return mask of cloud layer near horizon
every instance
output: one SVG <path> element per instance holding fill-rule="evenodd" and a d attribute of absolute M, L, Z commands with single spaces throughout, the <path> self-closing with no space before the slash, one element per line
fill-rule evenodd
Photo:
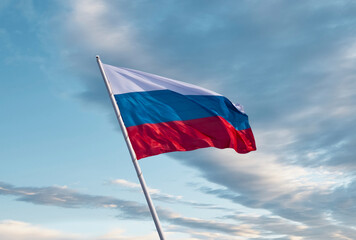
<path fill-rule="evenodd" d="M 120 229 L 115 229 L 101 236 L 93 237 L 89 237 L 84 234 L 77 234 L 67 233 L 52 229 L 49 229 L 42 226 L 19 221 L 9 220 L 0 221 L 0 238 L 8 240 L 34 240 L 32 239 L 41 240 L 147 240 L 152 239 L 156 237 L 156 232 L 145 236 L 134 236 L 136 237 L 125 236 L 124 230 Z"/>
<path fill-rule="evenodd" d="M 119 210 L 118 218 L 125 219 L 146 220 L 150 220 L 150 214 L 146 205 L 133 201 L 129 201 L 117 198 L 105 196 L 87 194 L 63 187 L 58 187 L 54 186 L 50 187 L 18 187 L 5 183 L 0 182 L 0 195 L 18 196 L 16 200 L 39 205 L 44 205 L 68 208 L 101 208 Z M 239 226 L 235 224 L 227 223 L 221 221 L 205 220 L 199 218 L 187 217 L 181 215 L 168 209 L 158 207 L 157 210 L 161 220 L 169 223 L 173 226 L 180 226 L 186 228 L 192 228 L 207 231 L 216 231 L 225 234 L 233 234 L 237 236 L 258 236 L 258 232 L 253 230 L 248 226 Z M 176 201 L 176 205 L 180 203 L 180 201 Z"/>

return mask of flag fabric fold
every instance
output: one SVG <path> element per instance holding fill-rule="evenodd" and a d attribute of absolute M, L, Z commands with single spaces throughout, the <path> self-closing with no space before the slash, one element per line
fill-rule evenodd
<path fill-rule="evenodd" d="M 103 64 L 104 70 L 119 108 L 133 148 L 138 159 L 163 153 L 178 151 L 188 151 L 206 147 L 227 148 L 232 148 L 239 153 L 246 153 L 256 150 L 254 137 L 248 121 L 248 117 L 243 111 L 241 106 L 233 104 L 225 97 L 212 91 L 190 84 L 135 70 Z"/>

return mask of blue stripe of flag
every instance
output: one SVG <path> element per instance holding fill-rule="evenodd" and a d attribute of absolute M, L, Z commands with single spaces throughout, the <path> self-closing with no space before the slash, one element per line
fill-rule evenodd
<path fill-rule="evenodd" d="M 152 124 L 164 122 L 189 120 L 215 116 L 220 116 L 225 119 L 238 130 L 242 130 L 250 128 L 247 115 L 238 111 L 234 105 L 224 96 L 220 96 L 208 95 L 204 96 L 198 95 L 183 95 L 170 90 L 153 90 L 155 91 L 139 92 L 134 92 L 114 95 L 121 112 L 126 127 L 135 126 L 148 123 Z"/>

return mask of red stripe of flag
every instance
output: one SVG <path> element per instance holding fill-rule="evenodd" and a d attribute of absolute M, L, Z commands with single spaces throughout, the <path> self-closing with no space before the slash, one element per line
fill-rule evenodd
<path fill-rule="evenodd" d="M 251 128 L 243 130 L 237 130 L 228 122 L 223 117 L 216 116 L 212 117 L 181 121 L 175 121 L 152 124 L 144 124 L 136 126 L 127 127 L 128 134 L 138 159 L 163 153 L 178 151 L 187 151 L 194 150 L 199 148 L 214 147 L 222 149 L 225 148 L 232 148 L 239 153 L 247 153 L 256 150 L 255 142 Z"/>

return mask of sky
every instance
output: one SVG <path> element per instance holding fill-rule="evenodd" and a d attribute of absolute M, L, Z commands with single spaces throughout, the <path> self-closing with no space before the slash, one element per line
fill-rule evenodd
<path fill-rule="evenodd" d="M 128 152 L 97 65 L 95 56 L 99 54 L 103 63 L 135 69 L 202 86 L 224 95 L 232 101 L 243 105 L 256 139 L 257 151 L 246 154 L 237 154 L 234 150 L 209 148 L 186 152 L 169 153 L 141 159 L 140 164 L 167 239 L 178 240 L 228 240 L 323 240 L 327 239 L 344 240 L 356 239 L 356 38 L 356 2 L 351 0 L 316 0 L 304 1 L 270 0 L 149 1 L 63 0 L 0 0 L 0 110 L 0 240 L 145 240 L 158 238 Z"/>

